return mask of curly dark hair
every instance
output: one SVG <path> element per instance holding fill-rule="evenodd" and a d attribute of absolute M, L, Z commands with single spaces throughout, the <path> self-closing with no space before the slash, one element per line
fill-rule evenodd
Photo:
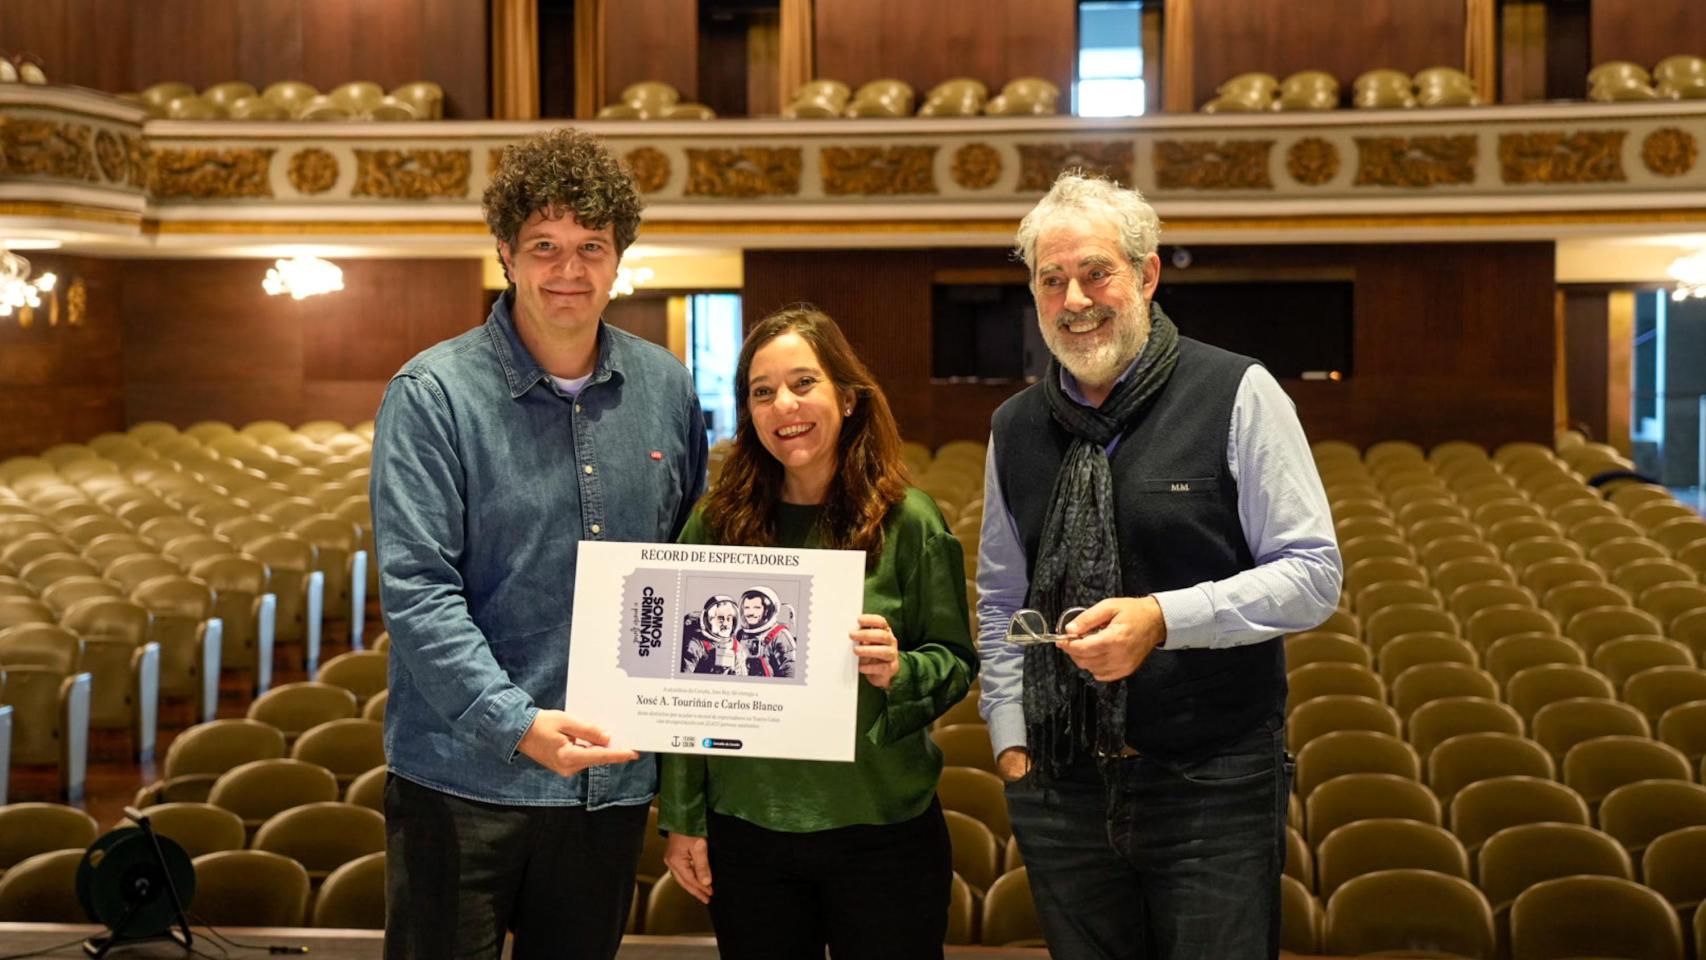
<path fill-rule="evenodd" d="M 618 254 L 626 250 L 637 236 L 643 202 L 631 176 L 597 137 L 569 128 L 558 128 L 506 147 L 482 199 L 484 217 L 495 239 L 513 247 L 522 226 L 536 211 L 569 211 L 582 226 L 596 230 L 611 225 Z"/>
<path fill-rule="evenodd" d="M 799 335 L 811 346 L 833 386 L 854 396 L 854 411 L 844 420 L 837 448 L 838 465 L 823 507 L 819 530 L 825 548 L 865 550 L 868 568 L 873 568 L 885 545 L 884 523 L 891 509 L 905 498 L 908 484 L 898 427 L 881 388 L 830 316 L 805 303 L 765 317 L 749 334 L 738 359 L 735 388 L 738 409 L 736 434 L 718 481 L 704 500 L 704 520 L 719 544 L 776 546 L 775 520 L 784 476 L 782 465 L 764 448 L 753 425 L 748 401 L 750 368 L 755 353 L 768 342 L 790 331 Z"/>

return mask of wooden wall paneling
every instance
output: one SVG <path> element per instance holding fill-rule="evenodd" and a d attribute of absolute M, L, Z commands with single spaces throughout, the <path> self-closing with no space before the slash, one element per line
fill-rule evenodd
<path fill-rule="evenodd" d="M 1141 15 L 1141 28 L 1143 59 L 1143 75 L 1145 83 L 1145 96 L 1144 113 L 1151 114 L 1164 110 L 1163 103 L 1165 48 L 1166 44 L 1163 11 L 1156 5 L 1145 5 Z M 1189 80 L 1188 71 L 1185 80 Z"/>
<path fill-rule="evenodd" d="M 1195 51 L 1196 23 L 1193 0 L 1173 0 L 1164 6 L 1161 13 L 1162 21 L 1163 60 L 1162 100 L 1163 109 L 1169 112 L 1189 112 L 1195 109 L 1199 101 Z M 1200 99 L 1207 100 L 1213 96 L 1205 90 Z"/>
<path fill-rule="evenodd" d="M 9 51 L 32 51 L 43 58 L 50 79 L 112 92 L 140 89 L 170 79 L 200 87 L 240 79 L 262 87 L 279 80 L 303 80 L 326 90 L 351 80 L 369 80 L 390 88 L 415 80 L 433 80 L 446 89 L 446 116 L 478 119 L 487 116 L 488 60 L 487 5 L 473 0 L 226 0 L 152 0 L 146 5 L 124 0 L 34 0 L 0 4 L 0 45 Z"/>
<path fill-rule="evenodd" d="M 544 118 L 573 118 L 575 114 L 576 85 L 575 0 L 539 0 L 538 49 L 539 83 L 539 115 Z"/>
<path fill-rule="evenodd" d="M 670 348 L 669 313 L 669 297 L 667 293 L 649 292 L 645 294 L 621 297 L 611 301 L 604 312 L 604 319 L 612 325 L 665 348 Z"/>
<path fill-rule="evenodd" d="M 698 28 L 698 74 L 696 79 L 697 99 L 724 117 L 741 117 L 751 115 L 749 108 L 748 62 L 749 58 L 747 17 L 731 14 L 702 16 Z"/>
<path fill-rule="evenodd" d="M 1586 5 L 1591 23 L 1592 63 L 1627 59 L 1650 68 L 1664 58 L 1676 54 L 1706 55 L 1706 5 L 1697 0 L 1595 0 Z"/>
<path fill-rule="evenodd" d="M 996 91 L 1008 81 L 1021 76 L 1039 76 L 1058 84 L 1064 97 L 1069 96 L 1076 58 L 1077 8 L 1075 0 L 940 0 L 928 4 L 911 0 L 817 0 L 814 6 L 817 77 L 840 79 L 854 87 L 878 78 L 895 77 L 912 84 L 920 98 L 935 84 L 961 75 L 980 79 Z"/>
<path fill-rule="evenodd" d="M 111 262 L 89 258 L 29 253 L 33 276 L 50 271 L 58 274 L 59 325 L 50 325 L 50 305 L 45 301 L 28 328 L 21 327 L 18 316 L 0 318 L 0 458 L 37 453 L 57 443 L 85 441 L 102 432 L 125 427 L 121 364 L 123 344 L 119 285 Z M 66 296 L 72 280 L 82 280 L 88 296 L 83 326 L 70 327 Z"/>
<path fill-rule="evenodd" d="M 1613 292 L 1608 298 L 1606 342 L 1607 346 L 1605 403 L 1606 423 L 1602 440 L 1628 455 L 1631 449 L 1631 422 L 1633 403 L 1633 357 L 1636 302 L 1634 291 Z M 1698 369 L 1697 365 L 1690 363 L 1691 368 Z"/>
<path fill-rule="evenodd" d="M 1320 69 L 1337 76 L 1347 93 L 1354 78 L 1366 70 L 1385 67 L 1413 73 L 1430 66 L 1465 67 L 1466 10 L 1464 0 L 1320 0 L 1303 4 L 1282 0 L 1222 0 L 1194 5 L 1194 52 L 1195 108 L 1213 97 L 1215 88 L 1234 75 L 1258 69 L 1280 77 L 1304 69 Z"/>
<path fill-rule="evenodd" d="M 747 251 L 744 256 L 743 314 L 747 330 L 772 312 L 804 302 L 813 304 L 834 318 L 887 395 L 904 437 L 934 444 L 932 397 L 929 384 L 930 350 L 931 257 L 928 252 L 913 250 L 845 250 L 837 251 Z"/>
<path fill-rule="evenodd" d="M 1362 445 L 1394 437 L 1430 444 L 1460 438 L 1491 445 L 1518 439 L 1548 441 L 1554 424 L 1554 290 L 1552 245 L 1531 244 L 1425 244 L 1405 246 L 1193 247 L 1198 268 L 1258 271 L 1352 270 L 1356 279 L 1352 371 L 1344 381 L 1285 381 L 1311 439 L 1343 439 Z M 970 266 L 978 257 L 997 267 L 1005 261 L 1001 251 L 750 251 L 745 256 L 744 308 L 748 325 L 777 308 L 802 300 L 814 302 L 836 317 L 888 393 L 906 435 L 930 444 L 985 437 L 993 409 L 1020 386 L 930 383 L 930 284 L 939 271 Z"/>
<path fill-rule="evenodd" d="M 345 291 L 300 301 L 265 295 L 259 284 L 267 264 L 260 260 L 129 261 L 124 266 L 126 348 L 123 365 L 127 420 L 162 419 L 183 425 L 209 417 L 237 423 L 268 417 L 292 423 L 323 417 L 347 423 L 370 418 L 387 381 L 411 357 L 432 344 L 472 328 L 485 320 L 480 263 L 473 260 L 344 260 Z"/>
<path fill-rule="evenodd" d="M 1597 60 L 1610 59 L 1593 49 L 1588 3 L 1553 3 L 1546 4 L 1544 29 L 1545 59 L 1545 96 L 1550 99 L 1584 100 L 1587 92 L 1586 75 Z"/>
<path fill-rule="evenodd" d="M 604 78 L 606 99 L 613 100 L 628 85 L 644 81 L 660 81 L 675 86 L 684 101 L 695 101 L 699 95 L 699 17 L 697 0 L 624 0 L 606 4 L 604 11 Z"/>
<path fill-rule="evenodd" d="M 447 117 L 462 119 L 482 119 L 489 116 L 489 44 L 485 41 L 489 31 L 488 12 L 484 5 L 466 0 L 409 0 L 419 4 L 422 29 L 418 58 L 410 64 L 411 75 L 401 77 L 389 86 L 429 78 L 445 87 Z"/>
<path fill-rule="evenodd" d="M 1608 365 L 1609 355 L 1609 294 L 1600 291 L 1584 292 L 1566 290 L 1560 294 L 1563 300 L 1565 384 L 1567 396 L 1566 425 L 1584 430 L 1590 437 L 1601 439 L 1607 436 Z"/>
<path fill-rule="evenodd" d="M 1465 0 L 1465 38 L 1464 69 L 1475 82 L 1475 88 L 1484 103 L 1497 103 L 1498 61 L 1498 10 L 1496 0 Z"/>
<path fill-rule="evenodd" d="M 1500 68 L 1499 103 L 1522 103 L 1546 99 L 1546 30 L 1547 8 L 1543 0 L 1521 0 L 1501 6 L 1499 20 Z"/>

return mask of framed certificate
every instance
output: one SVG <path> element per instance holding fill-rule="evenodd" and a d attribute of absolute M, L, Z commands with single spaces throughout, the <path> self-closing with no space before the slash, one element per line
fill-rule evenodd
<path fill-rule="evenodd" d="M 612 745 L 647 751 L 838 761 L 853 761 L 858 674 L 851 636 L 862 607 L 865 554 L 852 551 L 582 541 L 579 546 L 565 709 L 611 733 Z"/>

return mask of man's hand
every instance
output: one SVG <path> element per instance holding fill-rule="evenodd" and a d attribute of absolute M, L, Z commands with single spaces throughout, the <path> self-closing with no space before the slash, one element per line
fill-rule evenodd
<path fill-rule="evenodd" d="M 702 903 L 708 903 L 712 893 L 712 875 L 708 858 L 708 845 L 706 839 L 672 832 L 668 837 L 664 861 L 671 873 L 682 888 Z"/>
<path fill-rule="evenodd" d="M 1008 782 L 1017 781 L 1029 772 L 1031 764 L 1028 749 L 1021 747 L 1011 747 L 1001 752 L 997 759 L 997 765 L 1002 779 Z"/>
<path fill-rule="evenodd" d="M 1118 681 L 1134 673 L 1151 652 L 1166 639 L 1166 627 L 1160 605 L 1152 595 L 1138 598 L 1108 598 L 1096 604 L 1067 624 L 1065 631 L 1069 639 L 1057 642 L 1057 647 L 1100 682 Z"/>
<path fill-rule="evenodd" d="M 540 710 L 518 745 L 518 751 L 542 766 L 567 778 L 593 765 L 626 762 L 638 759 L 638 754 L 631 750 L 609 747 L 609 735 L 596 727 L 559 710 Z"/>

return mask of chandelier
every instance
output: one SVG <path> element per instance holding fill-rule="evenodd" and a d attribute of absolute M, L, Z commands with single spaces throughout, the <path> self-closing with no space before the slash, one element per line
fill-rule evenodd
<path fill-rule="evenodd" d="M 1706 298 L 1706 250 L 1701 250 L 1687 256 L 1677 258 L 1669 267 L 1668 274 L 1678 282 L 1672 293 L 1672 300 L 1678 302 L 1692 298 Z"/>
<path fill-rule="evenodd" d="M 655 275 L 652 268 L 643 266 L 631 267 L 623 266 L 618 268 L 617 275 L 612 288 L 612 297 L 616 297 L 633 294 L 636 288 L 650 281 Z"/>
<path fill-rule="evenodd" d="M 41 295 L 52 291 L 57 280 L 57 276 L 49 271 L 32 280 L 29 277 L 31 267 L 29 260 L 0 246 L 0 317 L 9 317 L 16 311 L 40 307 Z"/>
<path fill-rule="evenodd" d="M 344 289 L 342 269 L 326 260 L 310 256 L 298 256 L 290 258 L 277 260 L 274 267 L 269 269 L 263 281 L 263 289 L 270 295 L 289 294 L 293 299 L 301 300 L 311 296 L 328 293 Z"/>

